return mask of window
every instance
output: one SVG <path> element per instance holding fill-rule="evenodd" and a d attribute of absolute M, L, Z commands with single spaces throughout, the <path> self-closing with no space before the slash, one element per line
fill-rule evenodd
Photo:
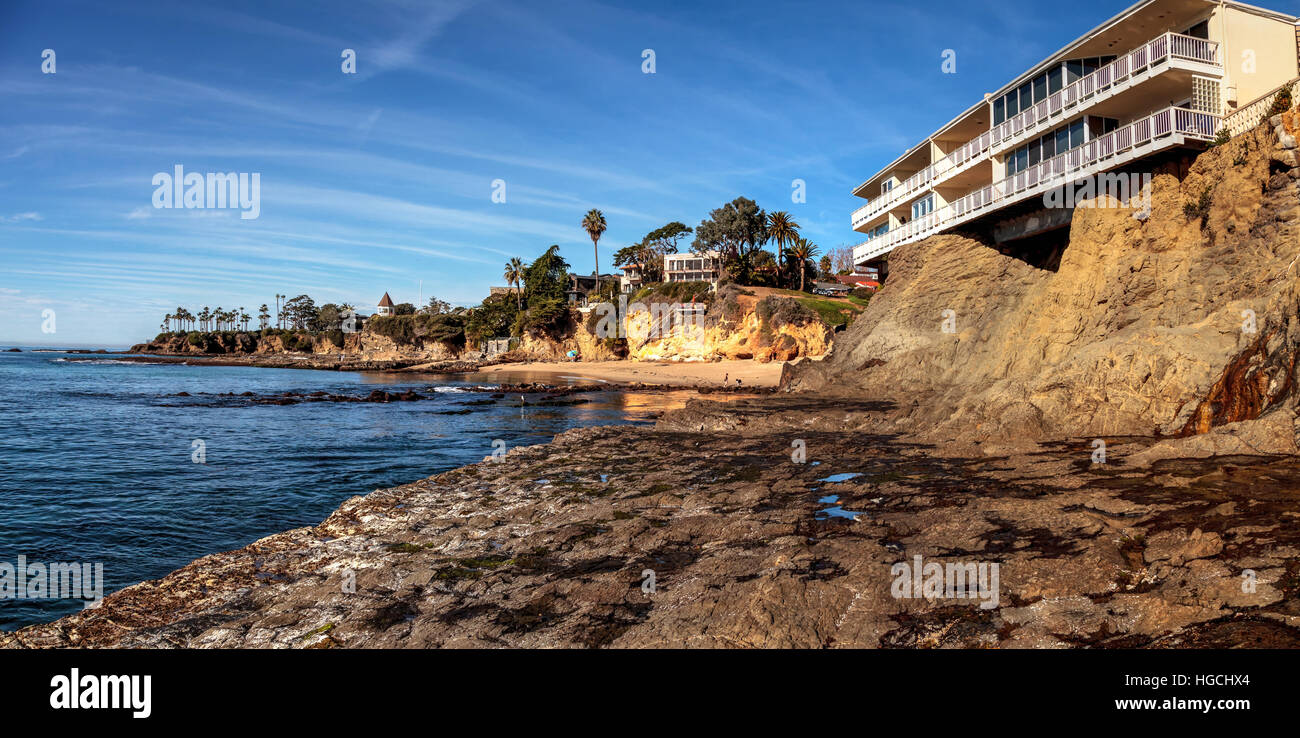
<path fill-rule="evenodd" d="M 1026 82 L 1018 89 L 1019 97 L 1019 107 L 1022 112 L 1029 109 L 1033 103 L 1031 83 Z"/>
<path fill-rule="evenodd" d="M 881 191 L 882 195 L 887 193 L 893 189 L 893 179 L 888 179 L 881 183 Z"/>
<path fill-rule="evenodd" d="M 1042 159 L 1046 160 L 1051 158 L 1057 154 L 1056 147 L 1056 139 L 1055 135 L 1050 133 L 1040 138 L 1040 145 L 1042 152 Z"/>
<path fill-rule="evenodd" d="M 912 205 L 912 220 L 925 216 L 933 211 L 933 193 L 926 196 Z"/>
<path fill-rule="evenodd" d="M 1006 115 L 1008 119 L 1015 117 L 1020 112 L 1017 93 L 1013 92 L 1006 95 Z"/>
<path fill-rule="evenodd" d="M 1071 60 L 1066 62 L 1066 84 L 1072 83 L 1081 78 L 1084 74 L 1082 61 L 1078 60 Z"/>
<path fill-rule="evenodd" d="M 1033 94 L 1033 101 L 1036 103 L 1046 99 L 1047 97 L 1047 84 L 1048 80 L 1046 75 L 1041 75 L 1034 79 L 1032 84 Z"/>
<path fill-rule="evenodd" d="M 1004 97 L 1000 97 L 993 102 L 993 125 L 1000 125 L 1005 119 L 1005 101 Z"/>
<path fill-rule="evenodd" d="M 1081 119 L 1069 125 L 1069 148 L 1073 148 L 1082 145 L 1085 139 L 1084 121 Z"/>
<path fill-rule="evenodd" d="M 871 230 L 866 233 L 866 241 L 869 241 L 888 232 L 889 228 L 889 224 L 885 223 Z"/>
<path fill-rule="evenodd" d="M 1063 73 L 1063 67 L 1058 66 L 1047 73 L 1048 95 L 1054 94 L 1062 89 Z"/>

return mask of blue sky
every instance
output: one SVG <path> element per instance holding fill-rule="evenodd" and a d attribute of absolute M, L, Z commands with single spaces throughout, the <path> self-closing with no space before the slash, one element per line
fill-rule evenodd
<path fill-rule="evenodd" d="M 1129 3 L 1122 0 L 1045 7 L 1041 2 L 519 2 L 131 2 L 95 3 L 0 1 L 0 312 L 4 344 L 127 344 L 154 336 L 163 315 L 179 305 L 257 308 L 278 293 L 371 307 L 386 290 L 399 302 L 435 296 L 455 304 L 476 305 L 513 255 L 528 260 L 554 242 L 579 273 L 592 271 L 592 245 L 578 224 L 587 208 L 601 208 L 610 226 L 601 243 L 601 271 L 611 271 L 611 253 L 672 219 L 694 227 L 712 209 L 741 194 L 792 214 L 822 251 L 860 241 L 849 226 L 852 187 L 961 110 Z M 155 209 L 152 177 L 179 164 L 188 172 L 257 172 L 261 181 L 261 217 L 241 220 L 237 210 Z M 355 49 L 358 74 L 341 73 L 341 52 Z M 42 310 L 55 310 L 57 334 L 42 334 Z M 956 51 L 957 74 L 941 73 L 944 49 Z M 42 50 L 56 51 L 56 74 L 42 74 Z M 806 181 L 807 203 L 791 202 L 793 179 Z M 656 74 L 642 73 L 643 49 L 654 49 Z M 492 203 L 492 181 L 505 180 L 506 203 Z M 1297 12 L 1297 2 L 1273 0 L 1269 7 Z"/>

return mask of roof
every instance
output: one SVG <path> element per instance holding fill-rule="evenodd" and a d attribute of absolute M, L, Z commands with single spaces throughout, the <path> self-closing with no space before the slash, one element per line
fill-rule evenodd
<path fill-rule="evenodd" d="M 378 307 L 393 307 L 394 305 L 388 293 L 386 291 L 378 304 Z"/>
<path fill-rule="evenodd" d="M 866 274 L 851 274 L 849 275 L 834 275 L 834 279 L 841 284 L 852 285 L 864 285 L 876 281 L 875 275 Z"/>

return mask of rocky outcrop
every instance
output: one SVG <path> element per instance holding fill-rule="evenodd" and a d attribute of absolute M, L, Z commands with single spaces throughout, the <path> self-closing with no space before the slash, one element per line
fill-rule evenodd
<path fill-rule="evenodd" d="M 1187 170 L 1170 164 L 1155 173 L 1149 212 L 1116 207 L 1076 208 L 1067 247 L 1056 272 L 1043 270 L 961 235 L 944 235 L 901 247 L 890 255 L 890 281 L 824 360 L 794 367 L 784 380 L 788 389 L 844 393 L 894 401 L 901 407 L 892 427 L 946 440 L 988 441 L 1154 433 L 1169 436 L 1241 432 L 1240 422 L 1267 419 L 1270 433 L 1255 435 L 1249 448 L 1294 454 L 1296 406 L 1295 366 L 1300 339 L 1300 265 L 1300 170 L 1294 166 L 1294 140 L 1284 140 L 1267 124 L 1201 154 Z M 1300 117 L 1294 111 L 1277 120 L 1282 129 L 1295 133 Z"/>
<path fill-rule="evenodd" d="M 834 332 L 816 314 L 788 296 L 759 297 L 744 289 L 727 285 L 722 287 L 701 317 L 665 321 L 663 316 L 672 312 L 663 309 L 656 313 L 655 305 L 631 313 L 627 321 L 627 338 L 630 357 L 639 360 L 706 361 L 754 359 L 759 362 L 790 361 L 805 357 L 820 357 L 829 352 Z"/>

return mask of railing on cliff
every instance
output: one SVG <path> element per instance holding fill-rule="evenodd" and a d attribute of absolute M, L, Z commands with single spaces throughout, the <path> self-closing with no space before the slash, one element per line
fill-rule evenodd
<path fill-rule="evenodd" d="M 1236 136 L 1257 126 L 1263 119 L 1277 93 L 1284 89 L 1290 88 L 1293 101 L 1300 95 L 1300 76 L 1279 86 L 1259 97 L 1223 118 L 1220 129 L 1226 129 L 1230 136 Z"/>

